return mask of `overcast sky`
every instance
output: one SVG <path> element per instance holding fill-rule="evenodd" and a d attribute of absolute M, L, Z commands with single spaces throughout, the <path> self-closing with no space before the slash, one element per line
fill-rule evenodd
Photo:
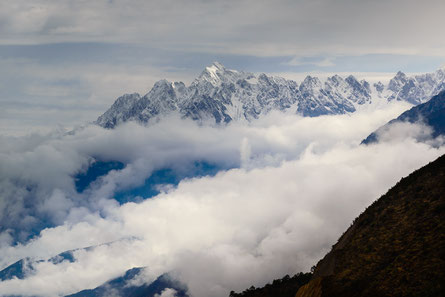
<path fill-rule="evenodd" d="M 257 72 L 277 73 L 299 80 L 308 72 L 324 72 L 359 73 L 363 77 L 388 78 L 399 70 L 407 72 L 431 72 L 445 63 L 445 44 L 442 21 L 445 2 L 441 0 L 416 1 L 412 0 L 297 0 L 261 1 L 257 0 L 215 1 L 194 0 L 188 1 L 166 0 L 159 1 L 123 0 L 70 1 L 66 0 L 2 0 L 0 4 L 0 133 L 12 135 L 51 129 L 57 124 L 66 127 L 94 120 L 121 94 L 131 92 L 146 93 L 158 79 L 190 81 L 199 74 L 206 65 L 218 60 L 229 68 Z"/>

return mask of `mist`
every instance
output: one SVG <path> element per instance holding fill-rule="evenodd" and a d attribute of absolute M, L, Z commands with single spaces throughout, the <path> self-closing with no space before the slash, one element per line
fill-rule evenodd
<path fill-rule="evenodd" d="M 170 117 L 149 126 L 128 122 L 111 131 L 90 124 L 72 131 L 55 131 L 46 135 L 35 134 L 24 137 L 0 137 L 0 156 L 0 270 L 22 258 L 46 259 L 72 249 L 75 261 L 37 262 L 24 279 L 13 279 L 0 282 L 0 292 L 6 295 L 61 296 L 89 288 L 94 288 L 134 267 L 147 267 L 139 277 L 139 281 L 149 283 L 162 273 L 169 273 L 187 285 L 192 296 L 227 296 L 231 290 L 240 291 L 252 285 L 260 286 L 273 279 L 310 269 L 330 248 L 356 217 L 400 179 L 444 153 L 443 139 L 418 142 L 419 134 L 424 141 L 431 131 L 427 126 L 404 123 L 384 132 L 381 143 L 366 146 L 359 143 L 370 133 L 408 108 L 407 104 L 395 103 L 379 110 L 365 110 L 349 115 L 326 116 L 307 118 L 276 112 L 247 125 L 234 123 L 222 127 L 200 126 L 191 121 Z M 159 194 L 154 197 L 134 197 L 133 201 L 121 204 L 115 200 L 116 193 L 140 186 L 156 170 L 170 168 L 176 172 L 188 171 L 197 160 L 213 164 L 220 170 L 216 175 L 189 177 L 180 181 L 178 185 L 166 184 L 159 185 Z M 95 180 L 81 193 L 75 189 L 75 175 L 84 171 L 96 160 L 123 162 L 124 169 L 113 170 Z M 175 294 L 171 289 L 164 294 Z"/>

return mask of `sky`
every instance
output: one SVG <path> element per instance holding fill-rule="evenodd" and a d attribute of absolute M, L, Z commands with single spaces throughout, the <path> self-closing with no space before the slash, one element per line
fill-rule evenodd
<path fill-rule="evenodd" d="M 345 74 L 357 73 L 360 78 L 368 77 L 372 80 L 388 80 L 399 70 L 409 73 L 432 72 L 445 64 L 445 42 L 442 37 L 441 11 L 445 10 L 445 3 L 440 0 L 428 0 L 421 3 L 413 0 L 367 1 L 346 0 L 210 1 L 199 0 L 183 1 L 99 0 L 95 1 L 5 0 L 0 2 L 0 134 L 21 135 L 37 131 L 50 131 L 54 126 L 71 127 L 93 121 L 111 105 L 117 97 L 125 93 L 147 93 L 156 81 L 164 79 L 189 83 L 207 66 L 216 60 L 232 69 L 276 74 L 300 81 L 309 73 L 323 75 L 335 73 Z"/>
<path fill-rule="evenodd" d="M 359 145 L 368 135 L 412 106 L 404 102 L 392 102 L 361 109 L 351 114 L 308 117 L 273 111 L 248 124 L 232 122 L 225 126 L 207 126 L 172 115 L 147 126 L 130 121 L 110 130 L 90 124 L 122 94 L 137 92 L 144 95 L 160 79 L 190 83 L 207 66 L 217 60 L 232 69 L 283 76 L 300 82 L 308 74 L 324 77 L 335 73 L 386 82 L 400 70 L 410 74 L 432 72 L 445 64 L 445 42 L 442 37 L 444 1 L 381 0 L 235 1 L 185 1 L 99 0 L 95 1 L 3 0 L 0 4 L 0 271 L 20 259 L 41 260 L 25 270 L 25 279 L 0 280 L 0 295 L 61 296 L 96 287 L 134 267 L 145 267 L 135 282 L 149 283 L 165 272 L 186 284 L 192 297 L 227 296 L 231 290 L 241 291 L 253 285 L 261 286 L 277 278 L 310 270 L 361 212 L 403 177 L 445 153 L 445 138 L 428 139 L 432 129 L 422 124 L 399 123 L 381 131 L 380 142 L 372 145 Z M 219 170 L 215 175 L 186 177 L 177 184 L 158 184 L 159 194 L 153 197 L 133 196 L 128 203 L 120 203 L 114 198 L 120 193 L 140 187 L 157 170 L 168 168 L 177 173 L 192 171 L 197 162 L 209 163 Z M 120 162 L 123 166 L 100 177 L 81 192 L 76 188 L 76 175 L 86 171 L 96 161 Z M 74 250 L 74 261 L 45 261 L 67 250 Z M 163 296 L 175 296 L 174 290 L 167 290 Z"/>

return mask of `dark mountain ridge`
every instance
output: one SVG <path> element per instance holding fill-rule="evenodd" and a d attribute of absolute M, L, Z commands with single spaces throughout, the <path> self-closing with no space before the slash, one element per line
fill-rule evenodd
<path fill-rule="evenodd" d="M 403 122 L 416 123 L 422 123 L 432 127 L 432 137 L 434 138 L 440 135 L 445 135 L 445 91 L 443 91 L 428 101 L 422 104 L 413 107 L 409 110 L 403 113 L 397 118 L 392 120 L 372 133 L 365 139 L 362 142 L 362 144 L 369 144 L 377 142 L 380 134 L 390 129 L 392 125 Z"/>
<path fill-rule="evenodd" d="M 384 195 L 370 206 L 355 220 L 351 226 L 340 238 L 329 253 L 317 264 L 312 281 L 298 290 L 297 297 L 316 296 L 368 297 L 411 296 L 445 296 L 445 223 L 445 154 L 435 161 L 416 171 L 400 181 Z"/>
<path fill-rule="evenodd" d="M 311 279 L 307 278 L 310 274 L 300 274 L 292 282 L 292 278 L 286 277 L 262 288 L 250 288 L 240 293 L 231 292 L 231 297 L 266 297 L 285 296 L 308 297 L 430 297 L 445 296 L 445 207 L 445 154 L 438 159 L 419 169 L 402 179 L 384 195 L 367 208 L 352 224 L 333 247 L 329 253 L 313 267 L 314 273 Z"/>

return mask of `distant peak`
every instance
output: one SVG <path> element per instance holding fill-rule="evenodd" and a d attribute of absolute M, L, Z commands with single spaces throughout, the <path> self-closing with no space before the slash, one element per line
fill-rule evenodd
<path fill-rule="evenodd" d="M 205 70 L 206 71 L 210 73 L 214 73 L 224 71 L 227 69 L 221 63 L 217 62 L 213 62 L 211 65 L 206 67 Z"/>
<path fill-rule="evenodd" d="M 153 87 L 150 91 L 151 92 L 161 92 L 164 90 L 168 90 L 173 89 L 173 84 L 167 80 L 165 79 L 163 79 L 156 82 L 155 83 Z"/>
<path fill-rule="evenodd" d="M 310 75 L 307 75 L 303 82 L 306 83 L 318 83 L 321 81 L 317 78 L 319 77 L 314 77 Z"/>
<path fill-rule="evenodd" d="M 165 86 L 165 85 L 170 86 L 172 83 L 165 79 L 162 79 L 160 80 L 156 82 L 155 82 L 154 86 L 156 87 Z"/>
<path fill-rule="evenodd" d="M 346 78 L 349 80 L 353 80 L 357 81 L 356 77 L 355 76 L 351 74 L 352 75 L 350 75 Z"/>
<path fill-rule="evenodd" d="M 138 100 L 140 98 L 140 94 L 136 93 L 129 94 L 127 93 L 117 98 L 114 104 L 115 104 L 119 105 L 124 103 L 125 102 L 129 102 Z"/>
<path fill-rule="evenodd" d="M 397 78 L 402 78 L 406 77 L 406 74 L 404 72 L 400 71 L 398 71 L 396 75 Z"/>
<path fill-rule="evenodd" d="M 445 65 L 443 65 L 437 69 L 436 72 L 437 73 L 444 73 L 445 71 Z"/>
<path fill-rule="evenodd" d="M 201 81 L 205 81 L 209 82 L 213 85 L 216 86 L 220 84 L 225 79 L 224 77 L 230 73 L 236 72 L 237 71 L 227 70 L 221 63 L 217 62 L 213 62 L 210 66 L 207 66 L 201 74 L 195 81 L 195 83 L 197 83 Z"/>
<path fill-rule="evenodd" d="M 337 80 L 342 80 L 343 78 L 337 74 L 334 75 L 329 78 Z"/>
<path fill-rule="evenodd" d="M 210 67 L 215 67 L 221 70 L 225 69 L 224 65 L 217 61 L 215 61 L 215 63 L 214 61 Z"/>

